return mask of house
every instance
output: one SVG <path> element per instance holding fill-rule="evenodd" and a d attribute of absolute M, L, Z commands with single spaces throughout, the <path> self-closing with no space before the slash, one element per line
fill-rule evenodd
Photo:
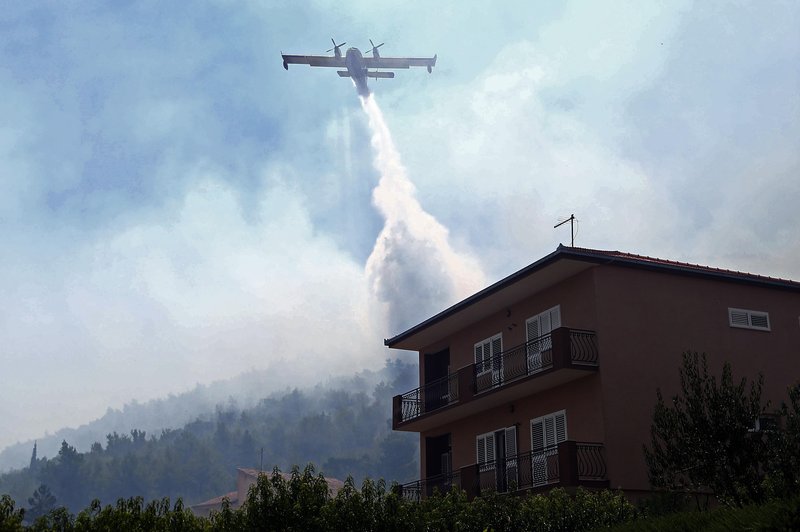
<path fill-rule="evenodd" d="M 633 498 L 650 490 L 642 448 L 649 440 L 657 387 L 668 397 L 679 391 L 679 369 L 684 351 L 707 352 L 709 367 L 717 374 L 725 361 L 731 362 L 734 378 L 765 376 L 764 398 L 776 405 L 786 398 L 786 388 L 800 379 L 800 286 L 798 282 L 618 252 L 559 246 L 553 253 L 384 342 L 388 347 L 419 352 L 420 387 L 393 398 L 393 429 L 420 434 L 420 480 L 402 486 L 404 495 L 415 498 L 456 485 L 473 497 L 486 490 L 543 489 L 580 486 L 621 488 Z"/>
<path fill-rule="evenodd" d="M 238 509 L 243 505 L 247 498 L 248 492 L 251 486 L 257 483 L 260 476 L 264 475 L 271 476 L 273 472 L 261 471 L 256 469 L 242 468 L 237 468 L 237 481 L 236 490 L 200 503 L 191 506 L 190 509 L 196 515 L 202 517 L 209 517 L 211 512 L 221 510 L 224 498 L 229 501 L 231 509 Z M 331 496 L 335 496 L 344 485 L 341 480 L 325 477 Z M 291 479 L 291 474 L 281 472 L 280 475 L 287 481 Z"/>

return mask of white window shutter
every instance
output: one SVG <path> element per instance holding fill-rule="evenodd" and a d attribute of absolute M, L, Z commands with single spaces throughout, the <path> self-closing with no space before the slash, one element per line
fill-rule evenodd
<path fill-rule="evenodd" d="M 486 462 L 486 452 L 485 437 L 482 435 L 477 437 L 477 463 L 482 463 Z"/>
<path fill-rule="evenodd" d="M 483 345 L 481 344 L 477 344 L 474 346 L 474 350 L 475 362 L 477 364 L 482 363 L 483 359 L 483 355 L 482 353 L 483 349 Z"/>
<path fill-rule="evenodd" d="M 746 311 L 734 309 L 729 309 L 730 320 L 730 324 L 736 326 L 741 326 L 748 327 L 750 324 L 748 318 L 748 314 Z"/>
<path fill-rule="evenodd" d="M 499 355 L 502 351 L 502 336 L 499 335 L 491 340 L 491 357 Z"/>
<path fill-rule="evenodd" d="M 551 331 L 561 327 L 560 306 L 557 306 L 550 310 L 551 324 Z"/>
<path fill-rule="evenodd" d="M 758 328 L 769 329 L 769 324 L 768 315 L 766 314 L 750 313 L 750 326 Z"/>
<path fill-rule="evenodd" d="M 531 421 L 531 428 L 532 450 L 536 451 L 540 450 L 545 447 L 544 425 L 542 417 Z"/>
<path fill-rule="evenodd" d="M 512 426 L 505 429 L 505 454 L 506 458 L 514 457 L 517 453 L 516 426 Z"/>
<path fill-rule="evenodd" d="M 545 435 L 545 446 L 549 447 L 556 443 L 555 438 L 555 434 L 554 419 L 552 416 L 548 416 L 544 419 Z"/>
<path fill-rule="evenodd" d="M 492 461 L 496 460 L 495 443 L 494 433 L 490 433 L 486 435 L 486 455 L 487 461 Z"/>
<path fill-rule="evenodd" d="M 754 329 L 765 331 L 770 331 L 769 315 L 767 312 L 733 308 L 729 308 L 729 323 L 731 327 Z"/>
<path fill-rule="evenodd" d="M 526 332 L 528 341 L 534 340 L 540 336 L 539 327 L 539 322 L 538 318 L 532 318 L 526 321 Z"/>
<path fill-rule="evenodd" d="M 551 325 L 550 312 L 545 312 L 540 317 L 540 331 L 542 335 L 549 334 L 552 329 Z"/>
<path fill-rule="evenodd" d="M 566 415 L 564 411 L 554 414 L 555 430 L 555 434 L 556 444 L 567 440 L 567 434 Z"/>

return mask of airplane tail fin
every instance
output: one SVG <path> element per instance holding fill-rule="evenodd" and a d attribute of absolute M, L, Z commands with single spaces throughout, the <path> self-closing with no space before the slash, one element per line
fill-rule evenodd
<path fill-rule="evenodd" d="M 349 71 L 345 71 L 337 71 L 337 74 L 341 77 L 350 77 L 350 75 Z"/>

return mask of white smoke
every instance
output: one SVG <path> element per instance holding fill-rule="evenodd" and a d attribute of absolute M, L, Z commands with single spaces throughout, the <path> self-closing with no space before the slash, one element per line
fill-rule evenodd
<path fill-rule="evenodd" d="M 373 296 L 383 305 L 391 332 L 397 333 L 477 290 L 485 285 L 485 278 L 479 263 L 468 254 L 454 250 L 449 241 L 449 232 L 436 218 L 424 210 L 415 196 L 415 187 L 409 179 L 393 142 L 389 130 L 374 96 L 361 97 L 362 106 L 368 116 L 372 134 L 371 143 L 375 153 L 374 165 L 380 174 L 380 182 L 373 191 L 373 202 L 386 221 L 366 265 L 366 274 Z"/>

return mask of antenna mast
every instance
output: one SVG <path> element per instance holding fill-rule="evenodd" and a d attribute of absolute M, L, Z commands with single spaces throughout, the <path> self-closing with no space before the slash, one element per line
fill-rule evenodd
<path fill-rule="evenodd" d="M 556 228 L 564 224 L 568 221 L 570 222 L 571 236 L 571 247 L 574 247 L 574 224 L 575 218 L 573 213 L 569 218 L 562 221 L 555 225 L 554 228 Z"/>

